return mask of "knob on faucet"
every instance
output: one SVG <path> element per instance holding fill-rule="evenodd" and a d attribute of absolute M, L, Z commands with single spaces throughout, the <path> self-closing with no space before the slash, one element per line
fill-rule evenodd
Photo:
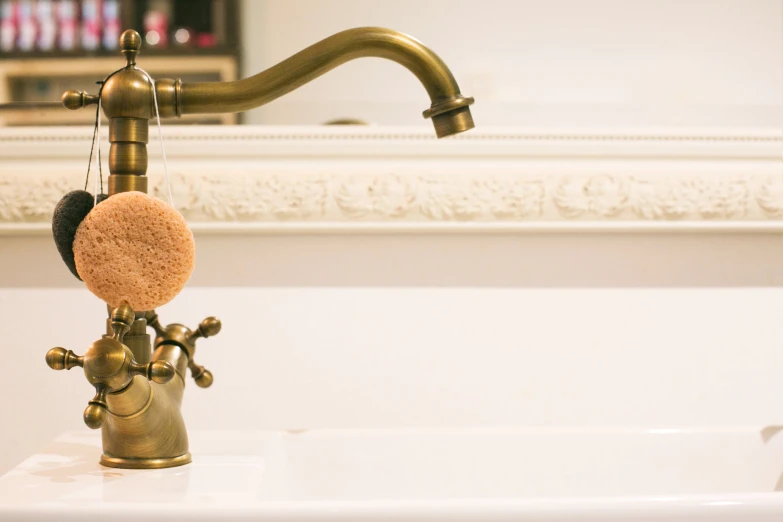
<path fill-rule="evenodd" d="M 192 330 L 180 324 L 173 323 L 165 327 L 161 326 L 157 314 L 154 310 L 146 313 L 147 324 L 156 331 L 155 347 L 167 344 L 175 344 L 188 352 L 188 367 L 198 387 L 207 388 L 212 385 L 214 379 L 212 373 L 202 366 L 197 364 L 194 359 L 196 348 L 196 341 L 200 338 L 207 338 L 218 334 L 222 327 L 221 321 L 215 317 L 209 317 L 203 320 L 196 329 Z"/>
<path fill-rule="evenodd" d="M 77 355 L 72 351 L 61 347 L 53 348 L 46 353 L 46 362 L 54 370 L 70 369 L 76 366 L 83 367 L 87 380 L 96 388 L 96 394 L 89 402 L 84 414 L 85 425 L 93 429 L 101 427 L 107 419 L 108 409 L 106 402 L 106 394 L 121 390 L 128 386 L 136 375 L 143 376 L 152 381 L 163 384 L 171 380 L 175 374 L 175 368 L 167 361 L 156 361 L 145 364 L 140 364 L 136 362 L 130 349 L 121 342 L 133 323 L 135 316 L 134 312 L 126 302 L 111 311 L 111 322 L 112 336 L 105 336 L 92 344 L 82 357 Z"/>
<path fill-rule="evenodd" d="M 98 104 L 98 95 L 93 95 L 83 91 L 68 90 L 62 95 L 62 103 L 64 107 L 70 110 L 76 110 L 90 105 Z"/>
<path fill-rule="evenodd" d="M 196 340 L 200 338 L 207 338 L 218 334 L 222 327 L 221 321 L 215 317 L 208 317 L 201 322 L 196 330 L 191 332 L 188 336 L 188 341 L 195 346 Z M 199 387 L 204 388 L 210 387 L 214 380 L 211 372 L 203 367 L 195 363 L 192 356 L 189 361 L 189 366 L 192 376 Z"/>

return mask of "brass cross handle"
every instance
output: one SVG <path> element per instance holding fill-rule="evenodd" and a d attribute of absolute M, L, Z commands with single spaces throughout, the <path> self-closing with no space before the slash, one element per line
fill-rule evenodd
<path fill-rule="evenodd" d="M 133 323 L 135 315 L 127 302 L 112 310 L 111 319 L 112 337 L 105 336 L 92 344 L 82 357 L 77 355 L 72 351 L 61 347 L 53 348 L 46 353 L 46 362 L 54 370 L 70 369 L 76 366 L 83 367 L 86 378 L 96 388 L 96 394 L 89 402 L 84 414 L 85 425 L 95 430 L 102 426 L 108 417 L 108 407 L 106 403 L 106 394 L 121 390 L 130 384 L 133 378 L 138 375 L 162 384 L 171 380 L 175 374 L 174 366 L 165 361 L 156 361 L 145 364 L 139 364 L 134 360 L 131 350 L 122 343 L 122 339 Z"/>
<path fill-rule="evenodd" d="M 202 338 L 207 338 L 218 334 L 222 327 L 221 321 L 215 317 L 208 317 L 201 322 L 196 330 L 191 332 L 188 337 L 188 341 L 194 345 L 197 339 Z M 207 388 L 212 385 L 214 379 L 212 373 L 203 367 L 195 363 L 194 359 L 190 357 L 188 366 L 191 371 L 191 375 L 199 387 L 203 388 Z"/>
<path fill-rule="evenodd" d="M 207 338 L 218 334 L 222 327 L 221 321 L 215 317 L 209 317 L 203 320 L 195 330 L 191 330 L 183 325 L 174 323 L 162 328 L 155 310 L 146 313 L 147 324 L 156 331 L 155 347 L 165 344 L 175 344 L 188 352 L 188 366 L 197 385 L 202 388 L 207 388 L 212 385 L 214 379 L 212 373 L 202 366 L 197 364 L 194 359 L 196 348 L 196 341 L 200 338 Z"/>

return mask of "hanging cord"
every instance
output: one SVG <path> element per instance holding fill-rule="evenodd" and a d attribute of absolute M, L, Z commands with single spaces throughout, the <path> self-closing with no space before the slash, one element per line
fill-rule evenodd
<path fill-rule="evenodd" d="M 98 130 L 99 114 L 100 108 L 96 108 L 96 116 L 94 125 L 94 129 L 91 146 L 89 157 L 84 189 L 86 191 L 88 187 L 90 172 L 95 144 L 96 136 Z"/>
<path fill-rule="evenodd" d="M 101 122 L 100 115 L 102 105 L 101 100 L 102 90 L 107 80 L 117 73 L 126 68 L 122 68 L 113 72 L 104 79 L 96 82 L 100 86 L 98 94 L 98 104 L 96 108 L 95 122 L 89 158 L 84 190 L 87 190 L 95 145 L 97 137 L 98 147 L 98 160 L 99 180 L 96 179 L 94 205 L 97 205 L 98 191 L 98 181 L 100 181 L 100 193 L 103 194 L 102 166 L 101 162 L 100 141 L 100 126 Z"/>
<path fill-rule="evenodd" d="M 97 139 L 97 151 L 99 175 L 95 182 L 94 206 L 98 204 L 98 196 L 103 193 L 103 184 L 100 137 L 100 133 L 101 121 L 100 114 L 102 106 L 102 90 L 107 80 L 117 73 L 126 69 L 124 67 L 112 73 L 103 80 L 95 82 L 101 86 L 98 93 L 98 103 L 96 109 L 96 113 L 94 129 L 85 182 L 85 191 L 87 190 L 95 145 Z M 164 167 L 164 174 L 169 197 L 169 204 L 174 207 L 173 197 L 168 169 L 162 133 L 162 128 L 155 86 L 156 82 L 147 72 L 139 68 L 136 69 L 141 72 L 149 79 L 152 84 L 153 99 L 159 134 L 159 138 Z"/>
<path fill-rule="evenodd" d="M 98 178 L 95 182 L 94 202 L 94 206 L 97 206 L 99 194 L 99 180 L 100 182 L 100 194 L 103 194 L 103 188 L 102 165 L 101 158 L 100 135 L 101 120 L 100 115 L 97 119 L 96 132 L 98 135 L 98 143 L 97 152 L 99 172 Z M 102 106 L 100 92 L 99 90 L 97 111 L 99 115 Z M 101 86 L 101 92 L 103 87 Z"/>
<path fill-rule="evenodd" d="M 164 172 L 169 198 L 170 205 L 174 207 L 173 197 L 167 164 L 167 160 L 163 141 L 161 121 L 159 112 L 159 108 L 156 93 L 156 82 L 145 70 L 138 68 L 136 69 L 146 75 L 152 84 L 153 99 L 159 134 L 159 138 L 164 168 Z"/>

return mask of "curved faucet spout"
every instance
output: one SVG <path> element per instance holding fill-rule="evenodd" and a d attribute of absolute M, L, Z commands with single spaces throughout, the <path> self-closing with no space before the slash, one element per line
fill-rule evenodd
<path fill-rule="evenodd" d="M 414 74 L 426 89 L 432 104 L 422 115 L 426 118 L 432 118 L 438 137 L 442 137 L 471 129 L 474 125 L 469 107 L 473 102 L 473 98 L 463 96 L 455 79 L 447 66 L 435 53 L 413 37 L 388 29 L 371 27 L 346 30 L 326 38 L 262 72 L 242 80 L 227 82 L 183 82 L 180 87 L 178 114 L 196 114 L 246 111 L 268 103 L 290 92 L 348 61 L 363 57 L 377 57 L 392 60 L 404 66 Z"/>
<path fill-rule="evenodd" d="M 120 46 L 127 65 L 109 76 L 99 91 L 104 114 L 110 119 L 109 195 L 127 191 L 146 191 L 148 120 L 154 117 L 156 107 L 161 118 L 193 114 L 221 113 L 246 111 L 270 102 L 294 90 L 347 61 L 362 57 L 377 57 L 389 59 L 403 65 L 417 77 L 430 96 L 431 106 L 423 112 L 423 117 L 432 119 L 436 134 L 440 138 L 472 129 L 474 124 L 470 110 L 474 98 L 462 96 L 456 81 L 447 66 L 434 52 L 412 37 L 389 29 L 370 27 L 346 30 L 331 36 L 305 49 L 265 71 L 245 79 L 227 82 L 186 82 L 170 79 L 151 80 L 145 72 L 136 66 L 136 56 L 141 50 L 141 35 L 129 29 L 120 36 Z M 74 110 L 98 103 L 98 96 L 76 91 L 67 91 L 61 100 L 66 108 Z"/>

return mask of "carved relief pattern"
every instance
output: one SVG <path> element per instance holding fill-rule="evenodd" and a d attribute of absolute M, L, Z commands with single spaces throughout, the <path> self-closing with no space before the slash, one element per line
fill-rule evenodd
<path fill-rule="evenodd" d="M 187 176 L 179 174 L 172 176 L 171 182 L 173 199 L 175 207 L 188 218 L 201 215 L 200 221 L 227 221 L 269 219 L 306 219 L 323 215 L 328 193 L 324 179 L 318 177 L 286 176 L 273 175 L 264 177 L 244 175 L 227 177 L 215 174 L 196 176 Z M 165 201 L 168 201 L 168 190 L 164 178 L 156 177 L 153 185 L 154 194 Z"/>
<path fill-rule="evenodd" d="M 504 219 L 508 220 L 541 217 L 545 199 L 545 189 L 543 181 L 539 179 L 488 176 L 463 179 L 445 176 L 438 178 L 428 178 L 422 175 L 419 182 L 425 187 L 419 206 L 421 215 L 431 220 L 473 220 Z"/>
<path fill-rule="evenodd" d="M 766 178 L 757 192 L 756 197 L 757 202 L 760 208 L 770 217 L 776 218 L 783 217 L 783 176 Z"/>
<path fill-rule="evenodd" d="M 31 222 L 50 221 L 54 208 L 63 195 L 77 187 L 69 180 L 64 178 L 48 179 L 32 179 L 28 176 L 11 178 L 7 177 L 0 178 L 0 222 Z"/>
<path fill-rule="evenodd" d="M 349 219 L 360 219 L 370 216 L 386 218 L 401 218 L 406 216 L 414 206 L 417 196 L 417 180 L 409 180 L 397 175 L 390 174 L 371 176 L 351 176 L 337 183 L 334 198 L 336 204 Z"/>
<path fill-rule="evenodd" d="M 617 176 L 605 175 L 598 175 L 579 179 L 564 177 L 558 181 L 553 192 L 553 202 L 563 216 L 567 218 L 577 218 L 587 214 L 592 214 L 605 218 L 614 217 L 621 213 L 627 206 L 629 198 L 630 183 L 628 179 Z"/>
<path fill-rule="evenodd" d="M 192 222 L 355 222 L 433 222 L 456 221 L 499 222 L 550 221 L 761 220 L 783 219 L 783 176 L 683 174 L 666 176 L 602 173 L 589 175 L 518 173 L 381 173 L 258 172 L 254 171 L 227 174 L 178 172 L 171 175 L 174 205 Z M 77 179 L 36 177 L 19 174 L 0 178 L 0 222 L 46 222 L 63 194 L 80 186 Z M 151 175 L 151 193 L 168 201 L 168 191 L 161 175 Z"/>

